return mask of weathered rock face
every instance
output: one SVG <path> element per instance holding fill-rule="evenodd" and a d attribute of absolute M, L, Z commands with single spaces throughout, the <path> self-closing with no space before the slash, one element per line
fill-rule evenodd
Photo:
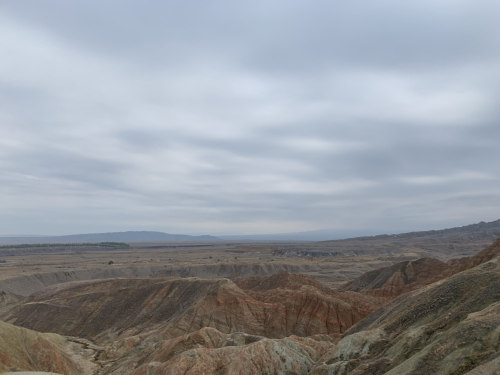
<path fill-rule="evenodd" d="M 273 338 L 285 337 L 293 334 L 303 336 L 318 334 L 339 334 L 376 309 L 380 304 L 377 299 L 351 292 L 339 293 L 322 286 L 303 285 L 299 289 L 295 283 L 292 289 L 277 288 L 261 291 L 245 291 L 228 279 L 204 280 L 193 278 L 178 279 L 122 279 L 77 283 L 52 287 L 30 297 L 7 314 L 7 319 L 18 325 L 44 332 L 51 332 L 105 341 L 110 338 L 135 335 L 145 330 L 162 331 L 165 338 L 175 337 L 207 327 L 213 327 L 224 333 L 241 332 Z"/>
<path fill-rule="evenodd" d="M 90 374 L 95 365 L 81 357 L 76 358 L 74 353 L 71 353 L 70 344 L 65 338 L 55 334 L 44 334 L 11 325 L 0 321 L 0 372 L 25 370 L 23 371 L 41 371 L 54 372 L 64 374 Z"/>
<path fill-rule="evenodd" d="M 500 355 L 500 257 L 471 269 L 457 274 L 447 279 L 399 297 L 350 329 L 339 343 L 337 351 L 322 359 L 322 363 L 316 365 L 310 374 L 384 374 L 391 375 L 402 374 L 415 375 L 434 374 L 439 375 L 462 374 L 479 366 L 489 367 Z"/>
<path fill-rule="evenodd" d="M 172 374 L 182 374 L 197 375 L 222 373 L 227 374 L 308 374 L 318 356 L 318 344 L 309 339 L 298 340 L 293 337 L 278 340 L 264 339 L 248 345 L 213 349 L 200 348 L 187 351 L 167 362 L 160 365 L 150 367 L 151 375 Z M 146 374 L 142 367 L 133 374 L 139 375 Z"/>
<path fill-rule="evenodd" d="M 267 291 L 280 288 L 285 289 L 297 290 L 306 285 L 314 287 L 319 290 L 324 291 L 328 293 L 333 292 L 332 289 L 328 288 L 310 276 L 302 274 L 291 274 L 287 272 L 281 272 L 270 276 L 256 276 L 245 278 L 237 278 L 233 280 L 240 288 L 249 291 L 254 291 L 258 292 Z"/>
<path fill-rule="evenodd" d="M 0 291 L 0 313 L 3 311 L 8 309 L 9 307 L 14 305 L 22 301 L 23 297 L 16 295 L 12 293 L 1 290 Z"/>
<path fill-rule="evenodd" d="M 225 334 L 213 328 L 204 328 L 189 334 L 163 341 L 151 334 L 133 338 L 133 343 L 124 341 L 116 344 L 114 351 L 106 352 L 106 358 L 110 358 L 110 365 L 104 368 L 105 373 L 118 374 L 124 373 L 137 375 L 154 374 L 216 374 L 220 373 L 231 374 L 306 374 L 312 367 L 315 361 L 332 346 L 331 342 L 293 336 L 282 339 L 271 339 L 239 333 Z M 142 343 L 140 350 L 130 350 L 130 346 L 135 347 L 138 342 Z"/>
<path fill-rule="evenodd" d="M 478 253 L 472 256 L 449 261 L 450 268 L 449 275 L 453 274 L 469 269 L 486 262 L 496 257 L 500 256 L 500 237 L 494 243 Z"/>
<path fill-rule="evenodd" d="M 105 279 L 128 278 L 180 277 L 196 277 L 208 279 L 221 278 L 230 278 L 235 276 L 246 277 L 257 275 L 265 276 L 281 272 L 301 273 L 319 269 L 314 265 L 299 265 L 283 262 L 274 262 L 270 264 L 254 263 L 243 264 L 231 263 L 223 263 L 203 265 L 182 266 L 170 265 L 146 266 L 125 266 L 103 267 L 92 269 L 83 269 L 67 271 L 48 272 L 18 276 L 0 280 L 0 290 L 26 297 L 52 285 L 78 281 Z"/>
<path fill-rule="evenodd" d="M 268 278 L 255 278 L 250 281 L 239 280 L 240 285 L 250 289 L 244 290 L 228 279 L 205 280 L 195 278 L 143 279 L 124 279 L 77 282 L 53 286 L 28 298 L 7 313 L 7 318 L 16 324 L 42 331 L 89 338 L 107 345 L 99 358 L 104 367 L 101 373 L 132 374 L 170 374 L 185 373 L 189 374 L 216 373 L 221 367 L 234 374 L 279 373 L 307 373 L 322 353 L 332 346 L 332 338 L 339 335 L 379 306 L 379 299 L 351 292 L 335 292 L 307 276 L 282 273 Z M 318 338 L 299 338 L 314 335 Z"/>
<path fill-rule="evenodd" d="M 439 280 L 445 277 L 445 273 L 449 267 L 447 264 L 436 259 L 428 258 L 422 258 L 417 260 L 398 263 L 391 266 L 371 271 L 352 281 L 346 284 L 342 289 L 360 292 L 368 292 L 373 295 L 377 295 L 391 298 Z"/>
<path fill-rule="evenodd" d="M 344 285 L 342 289 L 360 292 L 389 298 L 393 298 L 407 292 L 418 289 L 424 286 L 445 278 L 457 273 L 474 267 L 490 260 L 500 255 L 500 238 L 490 246 L 473 256 L 453 260 L 447 263 L 442 262 L 436 259 L 428 258 L 423 258 L 413 261 L 406 261 L 394 265 L 369 272 L 354 280 Z"/>
<path fill-rule="evenodd" d="M 418 375 L 481 374 L 497 368 L 500 350 L 500 257 L 491 261 L 416 291 L 403 295 L 375 312 L 350 329 L 337 344 L 332 336 L 304 337 L 290 336 L 286 338 L 274 339 L 243 333 L 224 333 L 212 328 L 205 328 L 174 338 L 167 338 L 153 331 L 116 341 L 102 359 L 111 361 L 104 373 L 144 375 L 167 374 L 295 374 Z M 293 276 L 282 275 L 279 282 L 269 284 L 265 287 L 259 287 L 262 283 L 252 283 L 253 293 L 287 292 L 279 286 L 292 284 Z"/>
<path fill-rule="evenodd" d="M 363 296 L 357 293 L 345 292 L 339 292 L 326 287 L 310 276 L 297 274 L 280 273 L 267 277 L 255 277 L 234 281 L 251 296 L 257 300 L 267 303 L 278 304 L 284 307 L 284 316 L 287 328 L 293 327 L 292 333 L 301 336 L 308 336 L 316 334 L 343 333 L 355 323 L 372 312 L 375 307 L 381 305 L 380 299 Z M 336 327 L 333 331 L 327 327 Z"/>

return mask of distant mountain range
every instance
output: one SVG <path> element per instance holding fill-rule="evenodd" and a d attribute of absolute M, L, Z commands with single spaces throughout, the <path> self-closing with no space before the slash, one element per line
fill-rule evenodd
<path fill-rule="evenodd" d="M 156 242 L 195 242 L 228 241 L 306 242 L 315 242 L 320 241 L 324 245 L 332 245 L 343 247 L 353 245 L 357 248 L 362 248 L 371 242 L 375 247 L 380 245 L 385 247 L 390 243 L 390 248 L 394 245 L 399 248 L 403 244 L 407 245 L 424 241 L 429 242 L 447 240 L 456 241 L 458 245 L 466 246 L 470 241 L 483 240 L 475 251 L 486 246 L 487 241 L 491 242 L 500 236 L 500 219 L 492 222 L 485 222 L 447 229 L 413 232 L 397 234 L 379 234 L 366 230 L 337 231 L 333 230 L 321 230 L 302 232 L 253 235 L 201 235 L 197 236 L 180 234 L 172 234 L 155 231 L 135 231 L 100 233 L 78 234 L 59 236 L 42 236 L 32 235 L 0 236 L 0 244 L 35 244 L 58 243 L 86 243 L 109 242 L 139 243 Z"/>
<path fill-rule="evenodd" d="M 412 254 L 419 257 L 434 257 L 441 256 L 445 259 L 461 256 L 469 256 L 484 248 L 500 237 L 500 219 L 492 222 L 482 222 L 465 226 L 446 229 L 414 232 L 397 234 L 386 234 L 317 242 L 306 244 L 282 244 L 274 250 L 274 255 L 285 256 L 320 256 L 324 257 L 335 256 L 356 256 L 374 254 Z"/>
<path fill-rule="evenodd" d="M 80 234 L 57 236 L 24 236 L 0 237 L 0 243 L 7 244 L 29 244 L 58 243 L 87 243 L 110 242 L 141 243 L 139 242 L 195 242 L 218 241 L 221 239 L 213 236 L 207 235 L 194 236 L 181 234 L 172 234 L 154 231 L 128 231 L 124 232 L 94 233 L 84 234 Z"/>
<path fill-rule="evenodd" d="M 346 240 L 354 239 L 359 240 L 366 240 L 385 239 L 390 238 L 395 239 L 406 240 L 426 238 L 440 238 L 446 236 L 469 236 L 473 238 L 484 234 L 491 235 L 494 240 L 500 235 L 500 219 L 492 222 L 481 222 L 473 224 L 457 227 L 443 229 L 411 232 L 396 234 L 383 234 L 366 236 L 351 238 L 346 238 Z M 331 241 L 322 241 L 326 243 Z"/>
<path fill-rule="evenodd" d="M 466 235 L 477 236 L 482 236 L 485 234 L 491 234 L 493 239 L 500 235 L 500 220 L 489 222 L 484 222 L 445 229 L 431 230 L 394 234 L 382 234 L 374 230 L 327 230 L 329 229 L 288 233 L 263 234 L 251 235 L 220 235 L 218 237 L 224 240 L 229 240 L 240 241 L 244 240 L 253 241 L 284 241 L 307 242 L 314 242 L 318 241 L 327 242 L 333 241 L 338 242 L 352 240 L 361 240 L 366 241 L 391 239 L 406 240 L 412 240 L 424 238 L 431 238 Z"/>
<path fill-rule="evenodd" d="M 237 241 L 275 241 L 280 242 L 284 241 L 303 242 L 325 241 L 343 238 L 351 238 L 360 236 L 373 235 L 380 233 L 378 232 L 366 230 L 361 230 L 339 231 L 325 229 L 327 230 L 319 230 L 299 232 L 284 233 L 264 234 L 236 235 L 219 235 L 218 237 L 224 240 Z"/>

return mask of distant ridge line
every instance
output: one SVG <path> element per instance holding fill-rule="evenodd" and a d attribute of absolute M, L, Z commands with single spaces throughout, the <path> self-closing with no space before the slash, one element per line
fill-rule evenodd
<path fill-rule="evenodd" d="M 123 232 L 117 232 L 95 233 L 79 234 L 56 236 L 38 236 L 28 237 L 22 236 L 0 237 L 0 244 L 64 244 L 73 243 L 77 244 L 86 243 L 101 243 L 112 242 L 135 243 L 144 242 L 142 243 L 155 242 L 190 242 L 213 241 L 221 241 L 217 237 L 209 235 L 202 235 L 196 236 L 180 234 L 172 234 L 155 231 L 127 231 Z"/>
<path fill-rule="evenodd" d="M 370 236 L 363 236 L 340 239 L 320 241 L 318 242 L 339 242 L 345 240 L 369 240 L 387 238 L 394 238 L 407 239 L 412 238 L 425 237 L 430 235 L 453 234 L 457 233 L 482 231 L 490 229 L 496 231 L 500 229 L 500 219 L 490 222 L 486 222 L 482 221 L 478 223 L 461 226 L 442 229 L 421 231 L 416 231 L 394 234 L 382 234 Z"/>

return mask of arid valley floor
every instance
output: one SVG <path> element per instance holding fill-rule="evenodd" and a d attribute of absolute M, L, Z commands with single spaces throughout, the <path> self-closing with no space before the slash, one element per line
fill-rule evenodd
<path fill-rule="evenodd" d="M 500 257 L 500 221 L 445 230 L 311 243 L 218 242 L 101 244 L 3 245 L 0 249 L 0 371 L 50 371 L 62 374 L 123 374 L 146 375 L 169 374 L 424 374 L 500 374 Z"/>

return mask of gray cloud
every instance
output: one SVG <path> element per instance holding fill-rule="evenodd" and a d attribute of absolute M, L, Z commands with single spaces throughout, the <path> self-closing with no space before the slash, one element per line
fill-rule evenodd
<path fill-rule="evenodd" d="M 149 229 L 190 233 L 253 233 L 299 231 L 325 228 L 392 232 L 450 226 L 497 218 L 499 206 L 498 107 L 500 67 L 498 12 L 500 8 L 496 1 L 414 1 L 348 2 L 260 1 L 240 3 L 226 1 L 186 2 L 87 1 L 75 3 L 59 0 L 43 2 L 6 0 L 0 3 L 0 49 L 4 51 L 0 65 L 0 224 L 4 233 L 65 233 L 133 229 Z"/>

